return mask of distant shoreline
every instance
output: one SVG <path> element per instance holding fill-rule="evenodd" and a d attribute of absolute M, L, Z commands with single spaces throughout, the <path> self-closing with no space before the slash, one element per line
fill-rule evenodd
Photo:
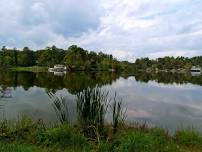
<path fill-rule="evenodd" d="M 0 66 L 0 69 L 4 69 L 8 70 L 19 71 L 20 73 L 20 71 L 24 72 L 22 71 L 27 72 L 48 72 L 48 70 L 49 68 L 45 66 L 28 66 L 26 67 L 22 66 L 18 66 L 16 67 L 11 67 L 5 68 L 7 67 L 3 67 L 1 68 Z M 104 70 L 100 69 L 92 69 L 86 70 L 78 69 L 80 70 L 76 69 L 72 69 L 74 70 L 68 70 L 66 71 L 73 72 L 79 72 L 81 71 L 86 72 L 84 71 L 88 72 L 90 71 L 95 72 L 99 72 L 97 71 L 102 72 L 100 71 L 108 72 L 106 71 L 111 72 L 116 72 L 118 71 L 114 71 L 110 69 L 107 70 L 103 69 Z"/>
<path fill-rule="evenodd" d="M 48 71 L 48 67 L 36 66 L 30 66 L 26 67 L 18 66 L 19 67 L 15 67 L 7 68 L 7 69 L 16 71 L 20 71 L 35 72 L 47 72 Z"/>
<path fill-rule="evenodd" d="M 17 71 L 34 72 L 48 72 L 48 67 L 44 66 L 18 66 L 16 67 L 0 67 L 0 71 L 2 69 Z M 151 69 L 147 68 L 149 69 L 138 69 L 137 71 L 137 69 L 132 72 L 139 72 L 156 73 L 176 73 L 183 74 L 190 73 L 192 72 L 188 69 Z M 111 70 L 111 69 L 108 70 L 96 69 L 82 70 L 75 69 L 71 70 L 66 70 L 71 72 L 88 71 L 105 71 L 112 72 Z M 113 72 L 117 72 L 118 71 L 113 71 Z M 130 71 L 129 69 L 128 71 Z"/>

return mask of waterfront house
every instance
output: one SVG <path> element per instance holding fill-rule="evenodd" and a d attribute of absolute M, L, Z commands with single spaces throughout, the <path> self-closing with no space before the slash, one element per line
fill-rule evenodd
<path fill-rule="evenodd" d="M 50 71 L 48 72 L 63 72 L 67 70 L 66 66 L 62 65 L 54 65 L 54 67 L 52 68 L 47 69 Z"/>
<path fill-rule="evenodd" d="M 201 72 L 201 67 L 197 66 L 192 66 L 191 71 L 192 72 Z"/>

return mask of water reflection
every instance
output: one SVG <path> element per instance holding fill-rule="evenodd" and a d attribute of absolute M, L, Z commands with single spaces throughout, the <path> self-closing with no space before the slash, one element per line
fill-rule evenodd
<path fill-rule="evenodd" d="M 93 87 L 97 85 L 101 86 L 103 85 L 110 84 L 114 81 L 119 77 L 119 75 L 114 73 L 106 73 L 102 72 L 98 73 L 87 73 L 83 72 L 75 73 L 69 73 L 66 75 L 60 76 L 56 76 L 52 73 L 39 73 L 25 72 L 21 72 L 3 71 L 5 72 L 1 72 L 0 79 L 0 85 L 6 86 L 7 87 L 11 87 L 15 88 L 21 86 L 26 90 L 27 90 L 31 87 L 35 86 L 44 88 L 49 89 L 59 90 L 64 88 L 68 89 L 69 92 L 73 94 L 79 92 L 88 87 Z"/>
<path fill-rule="evenodd" d="M 0 105 L 3 105 L 4 116 L 8 119 L 12 119 L 17 117 L 22 114 L 30 115 L 35 118 L 43 118 L 47 122 L 51 122 L 53 123 L 64 119 L 71 122 L 76 121 L 77 115 L 77 111 L 76 94 L 89 87 L 94 88 L 96 85 L 100 87 L 104 90 L 109 91 L 112 97 L 117 91 L 117 95 L 123 100 L 123 104 L 127 109 L 127 122 L 141 121 L 145 121 L 153 125 L 162 126 L 171 130 L 173 130 L 181 126 L 189 127 L 193 125 L 202 129 L 202 101 L 201 103 L 202 95 L 202 76 L 200 75 L 193 76 L 190 74 L 156 73 L 140 73 L 126 74 L 106 73 L 102 72 L 98 73 L 86 73 L 82 72 L 78 73 L 68 73 L 62 76 L 56 76 L 52 73 L 39 73 L 3 71 L 0 76 Z M 65 99 L 66 103 L 58 104 L 58 102 L 51 102 L 50 97 L 47 93 L 51 93 L 60 97 L 61 96 Z M 61 112 L 56 115 L 55 110 Z M 13 98 L 2 98 L 9 96 Z M 69 110 L 64 110 L 66 106 Z"/>
<path fill-rule="evenodd" d="M 26 90 L 27 90 L 31 87 L 35 86 L 44 88 L 48 89 L 59 90 L 64 88 L 68 89 L 69 92 L 74 94 L 81 91 L 86 88 L 90 86 L 91 87 L 95 87 L 96 85 L 101 86 L 109 84 L 110 85 L 111 84 L 119 78 L 122 77 L 126 79 L 131 76 L 135 76 L 136 81 L 144 82 L 148 83 L 150 81 L 154 81 L 159 83 L 170 84 L 185 84 L 190 83 L 200 85 L 202 85 L 202 75 L 189 73 L 183 74 L 177 73 L 179 74 L 173 73 L 154 73 L 140 72 L 131 74 L 121 73 L 121 74 L 105 72 L 98 72 L 87 73 L 83 72 L 63 74 L 56 75 L 53 73 L 38 73 L 26 72 L 6 71 L 1 71 L 0 80 L 0 86 L 8 87 L 12 87 L 15 88 L 21 86 Z"/>
<path fill-rule="evenodd" d="M 6 88 L 2 87 L 1 89 L 0 87 L 0 98 L 12 98 L 11 88 Z"/>
<path fill-rule="evenodd" d="M 113 89 L 114 89 L 118 92 L 120 96 L 124 98 L 125 105 L 127 105 L 128 109 L 127 115 L 128 121 L 132 122 L 135 120 L 142 121 L 146 121 L 152 125 L 156 125 L 164 127 L 173 130 L 179 127 L 189 127 L 193 126 L 201 128 L 202 122 L 202 101 L 201 103 L 202 96 L 201 91 L 202 93 L 202 87 L 190 84 L 159 84 L 154 81 L 150 81 L 147 83 L 136 82 L 134 77 L 130 77 L 126 82 L 124 79 L 119 79 L 116 84 L 113 85 Z"/>
<path fill-rule="evenodd" d="M 191 72 L 191 75 L 194 76 L 200 76 L 201 74 L 201 72 Z"/>
<path fill-rule="evenodd" d="M 192 73 L 171 73 L 167 72 L 155 73 L 139 72 L 134 74 L 137 81 L 144 82 L 148 83 L 150 81 L 154 81 L 159 83 L 170 84 L 185 84 L 190 83 L 200 85 L 202 85 L 202 76 L 201 74 L 197 74 L 193 75 Z"/>

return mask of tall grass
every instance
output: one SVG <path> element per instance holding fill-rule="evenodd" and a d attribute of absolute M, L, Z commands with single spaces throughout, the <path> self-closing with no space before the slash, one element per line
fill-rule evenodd
<path fill-rule="evenodd" d="M 82 125 L 84 133 L 90 135 L 91 138 L 96 137 L 98 141 L 100 139 L 104 132 L 104 122 L 105 117 L 108 107 L 109 103 L 108 96 L 108 92 L 105 92 L 100 89 L 102 88 L 96 87 L 94 88 L 88 88 L 77 94 L 77 110 L 79 118 L 79 123 Z"/>
<path fill-rule="evenodd" d="M 24 116 L 17 120 L 16 122 L 4 120 L 0 122 L 0 140 L 6 141 L 21 140 L 27 139 L 28 140 L 33 140 L 32 135 L 39 130 L 41 131 L 45 130 L 45 126 L 41 119 L 37 120 L 39 121 L 32 121 L 32 119 L 25 116 Z"/>
<path fill-rule="evenodd" d="M 51 92 L 48 92 L 49 97 L 51 98 L 53 102 L 52 105 L 60 122 L 60 123 L 65 124 L 63 123 L 67 123 L 71 122 L 68 120 L 70 119 L 69 116 L 69 112 L 66 99 L 64 97 L 60 96 L 59 97 Z"/>
<path fill-rule="evenodd" d="M 124 122 L 125 117 L 125 113 L 123 110 L 122 101 L 118 99 L 116 93 L 115 95 L 113 99 L 113 101 L 109 96 L 109 92 L 103 90 L 99 87 L 97 86 L 94 88 L 88 88 L 77 94 L 77 110 L 79 118 L 79 122 L 83 128 L 84 133 L 88 136 L 88 137 L 93 138 L 99 141 L 107 136 L 106 134 L 106 130 L 105 117 L 107 112 L 111 112 L 112 109 L 112 115 L 113 133 L 116 133 L 118 127 L 121 122 Z M 109 108 L 111 104 L 111 109 L 109 109 Z"/>
<path fill-rule="evenodd" d="M 124 123 L 126 110 L 125 112 L 123 109 L 122 100 L 118 99 L 116 92 L 114 98 L 111 99 L 109 96 L 109 92 L 107 91 L 102 90 L 100 87 L 96 86 L 95 88 L 87 87 L 89 88 L 85 89 L 79 93 L 76 94 L 77 98 L 76 103 L 77 103 L 77 107 L 78 119 L 79 123 L 82 127 L 84 132 L 88 135 L 93 138 L 96 137 L 97 140 L 99 140 L 105 136 L 105 117 L 107 112 L 112 112 L 112 119 L 113 133 L 116 133 L 120 123 Z M 66 101 L 64 97 L 60 96 L 58 96 L 50 91 L 46 93 L 51 97 L 53 107 L 59 120 L 62 124 L 65 123 L 70 123 L 69 112 L 68 106 Z M 111 109 L 108 108 L 111 107 Z"/>
<path fill-rule="evenodd" d="M 193 129 L 182 130 L 184 129 L 178 130 L 176 131 L 174 135 L 174 139 L 176 143 L 183 145 L 187 147 L 198 147 L 202 148 L 202 137 L 199 132 L 198 132 L 192 128 Z"/>
<path fill-rule="evenodd" d="M 53 147 L 50 149 L 61 149 L 61 151 L 64 151 L 64 149 L 69 149 L 69 151 L 78 151 L 76 152 L 83 151 L 89 149 L 89 145 L 86 139 L 82 134 L 78 133 L 76 129 L 68 124 L 64 124 L 58 125 L 54 127 L 48 127 L 50 128 L 44 127 L 43 120 L 34 121 L 30 118 L 26 117 L 21 118 L 15 122 L 4 121 L 0 122 L 0 146 L 4 143 L 5 143 L 3 147 L 0 147 L 0 151 L 2 152 L 6 152 L 13 148 L 14 149 L 13 151 L 25 152 L 29 151 L 26 149 L 29 148 L 30 152 L 35 150 L 32 148 L 36 148 L 36 151 L 36 152 L 40 152 L 42 150 L 36 147 L 43 147 L 49 152 L 50 150 L 46 148 Z M 17 147 L 12 146 L 14 142 Z M 31 145 L 35 145 L 36 146 L 31 146 Z"/>
<path fill-rule="evenodd" d="M 120 123 L 124 124 L 124 123 L 126 116 L 126 109 L 124 112 L 122 104 L 122 100 L 118 99 L 116 94 L 115 94 L 113 103 L 112 108 L 112 114 L 113 120 L 112 118 L 113 133 L 115 134 L 117 131 L 117 129 Z"/>

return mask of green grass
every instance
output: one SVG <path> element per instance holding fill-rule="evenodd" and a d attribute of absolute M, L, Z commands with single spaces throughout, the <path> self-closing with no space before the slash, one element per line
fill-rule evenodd
<path fill-rule="evenodd" d="M 19 67 L 12 67 L 11 70 L 20 71 L 34 72 L 47 72 L 48 70 L 48 68 L 46 67 L 37 66 L 23 67 L 17 66 Z"/>
<path fill-rule="evenodd" d="M 40 144 L 47 146 L 53 145 L 59 147 L 64 148 L 62 149 L 69 148 L 82 151 L 82 150 L 87 149 L 88 149 L 89 145 L 86 138 L 82 135 L 80 133 L 76 133 L 76 131 L 74 131 L 72 127 L 62 124 L 64 125 L 59 126 L 56 128 L 47 129 L 46 131 L 42 133 L 40 139 L 39 137 Z"/>
<path fill-rule="evenodd" d="M 123 152 L 132 152 L 135 150 L 139 152 L 175 152 L 179 151 L 179 150 L 175 144 L 173 144 L 172 139 L 167 136 L 164 131 L 163 131 L 159 129 L 158 130 L 154 130 L 146 133 L 141 131 L 134 131 L 130 132 L 125 135 L 122 135 L 118 140 L 117 138 L 117 143 L 119 144 L 116 148 L 115 146 L 115 150 Z"/>
<path fill-rule="evenodd" d="M 42 121 L 35 122 L 28 118 L 24 117 L 15 123 L 13 123 L 6 121 L 0 123 L 0 152 L 63 152 L 118 152 L 198 152 L 202 151 L 202 136 L 194 130 L 181 130 L 177 131 L 173 136 L 169 135 L 165 130 L 158 128 L 149 128 L 145 126 L 137 125 L 139 126 L 129 126 L 117 129 L 117 133 L 113 135 L 113 126 L 108 126 L 112 130 L 106 128 L 108 137 L 98 142 L 95 142 L 91 140 L 82 133 L 82 127 L 65 124 L 58 125 L 54 127 L 45 128 Z"/>
<path fill-rule="evenodd" d="M 36 146 L 30 145 L 21 144 L 17 143 L 12 143 L 0 142 L 0 152 L 48 152 L 48 149 L 40 148 Z"/>
<path fill-rule="evenodd" d="M 187 129 L 189 130 L 180 130 L 175 132 L 174 138 L 175 142 L 181 145 L 192 148 L 193 147 L 197 147 L 201 149 L 202 149 L 202 137 L 199 133 L 192 129 Z"/>
<path fill-rule="evenodd" d="M 48 147 L 44 147 L 35 145 L 19 143 L 20 142 L 0 142 L 0 152 L 83 152 L 81 151 L 86 152 L 90 151 L 87 149 L 81 150 L 80 148 L 76 149 L 77 148 L 71 149 L 73 148 L 64 149 L 54 146 Z"/>

